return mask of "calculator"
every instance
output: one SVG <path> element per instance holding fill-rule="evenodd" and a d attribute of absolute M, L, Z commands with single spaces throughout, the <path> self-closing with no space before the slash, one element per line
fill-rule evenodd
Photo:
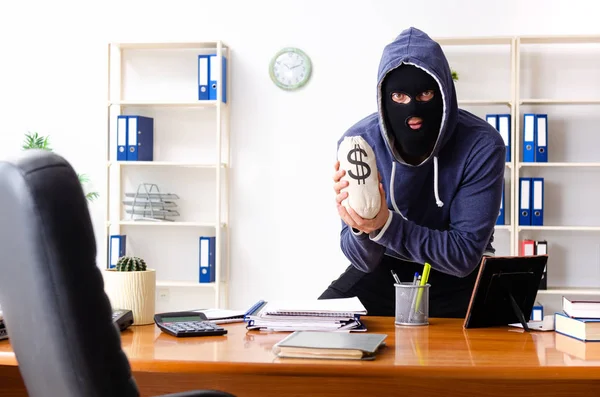
<path fill-rule="evenodd" d="M 154 319 L 156 325 L 165 333 L 178 337 L 211 336 L 223 335 L 227 334 L 227 330 L 220 326 L 209 321 L 205 314 L 200 312 L 185 311 L 174 312 L 155 314 Z"/>

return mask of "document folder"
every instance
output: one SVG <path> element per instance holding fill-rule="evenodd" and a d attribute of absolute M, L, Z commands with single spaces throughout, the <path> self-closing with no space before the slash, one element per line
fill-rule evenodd
<path fill-rule="evenodd" d="M 524 114 L 523 135 L 523 162 L 535 162 L 535 139 L 536 131 L 535 114 Z"/>
<path fill-rule="evenodd" d="M 498 130 L 504 141 L 506 148 L 506 162 L 511 162 L 511 114 L 498 114 Z"/>
<path fill-rule="evenodd" d="M 108 268 L 110 269 L 115 267 L 120 257 L 125 256 L 126 252 L 126 235 L 111 235 L 109 243 L 109 253 L 108 257 L 109 259 Z"/>
<path fill-rule="evenodd" d="M 519 225 L 531 225 L 531 178 L 521 177 L 523 178 L 519 178 L 520 182 L 519 197 Z"/>
<path fill-rule="evenodd" d="M 548 144 L 547 140 L 548 136 L 547 114 L 536 114 L 536 129 L 535 152 L 535 162 L 548 162 Z"/>
<path fill-rule="evenodd" d="M 210 56 L 209 76 L 210 74 L 209 99 L 212 100 L 217 100 L 217 94 L 218 86 L 220 86 L 221 93 L 222 97 L 221 99 L 223 103 L 227 102 L 226 88 L 227 62 L 226 57 L 222 55 L 221 70 L 221 81 L 219 84 L 218 77 L 218 57 L 215 53 Z"/>
<path fill-rule="evenodd" d="M 216 237 L 212 236 L 202 236 L 199 240 L 200 245 L 199 248 L 199 270 L 200 268 L 199 281 L 201 283 L 210 283 L 215 282 L 215 242 Z"/>
<path fill-rule="evenodd" d="M 209 65 L 210 55 L 198 55 L 198 100 L 209 100 Z"/>
<path fill-rule="evenodd" d="M 154 122 L 153 118 L 141 116 L 132 116 L 128 116 L 128 125 L 127 129 L 128 141 L 128 146 L 127 161 L 153 161 L 154 126 Z"/>
<path fill-rule="evenodd" d="M 127 159 L 127 116 L 119 115 L 117 118 L 117 137 L 116 141 L 117 149 L 117 155 L 116 157 L 117 161 L 126 161 Z"/>
<path fill-rule="evenodd" d="M 531 225 L 536 226 L 543 226 L 544 222 L 544 178 L 532 178 L 532 194 L 531 217 Z"/>

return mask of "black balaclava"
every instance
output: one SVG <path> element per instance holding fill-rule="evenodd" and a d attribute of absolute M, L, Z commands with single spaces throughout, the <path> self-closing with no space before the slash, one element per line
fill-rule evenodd
<path fill-rule="evenodd" d="M 415 66 L 405 64 L 392 71 L 385 77 L 382 87 L 384 118 L 387 130 L 394 136 L 396 149 L 401 153 L 414 158 L 419 158 L 429 154 L 433 149 L 439 134 L 443 113 L 443 98 L 438 85 L 430 74 Z M 392 93 L 405 93 L 411 100 L 407 103 L 396 103 L 392 97 Z M 422 119 L 421 126 L 417 129 L 412 129 L 408 123 L 413 116 Z M 421 94 L 430 90 L 434 92 L 433 97 L 427 102 L 417 100 Z"/>

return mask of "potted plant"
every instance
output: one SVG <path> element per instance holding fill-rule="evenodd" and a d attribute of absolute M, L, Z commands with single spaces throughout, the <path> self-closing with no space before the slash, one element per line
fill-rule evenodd
<path fill-rule="evenodd" d="M 40 149 L 50 151 L 52 151 L 49 141 L 49 136 L 40 136 L 36 131 L 32 134 L 25 134 L 25 139 L 22 145 L 22 150 L 35 149 Z M 91 182 L 86 174 L 77 174 L 80 182 L 85 189 L 85 185 Z M 86 199 L 91 202 L 98 198 L 99 196 L 98 192 L 91 191 L 86 193 Z"/>
<path fill-rule="evenodd" d="M 451 70 L 452 78 L 454 81 L 458 81 L 459 79 L 459 77 L 458 72 L 452 69 Z"/>
<path fill-rule="evenodd" d="M 109 298 L 113 309 L 126 309 L 132 311 L 134 321 L 133 325 L 144 325 L 154 323 L 155 308 L 156 274 L 155 269 L 149 269 L 143 259 L 135 256 L 122 256 L 118 261 L 115 267 L 104 271 L 105 292 Z"/>

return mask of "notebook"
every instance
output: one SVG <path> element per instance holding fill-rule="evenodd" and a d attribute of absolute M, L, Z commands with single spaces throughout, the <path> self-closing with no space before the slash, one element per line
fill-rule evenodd
<path fill-rule="evenodd" d="M 357 297 L 320 300 L 316 299 L 300 300 L 259 301 L 249 310 L 244 319 L 248 323 L 246 328 L 277 332 L 286 331 L 338 331 L 345 332 L 356 331 L 363 332 L 367 330 L 360 321 L 360 316 L 367 313 L 365 308 Z"/>
<path fill-rule="evenodd" d="M 277 357 L 284 358 L 338 359 L 357 360 L 373 360 L 381 347 L 385 345 L 386 334 L 362 333 L 338 333 L 311 331 L 296 331 L 291 334 L 273 346 L 273 352 Z"/>
<path fill-rule="evenodd" d="M 214 323 L 219 324 L 241 322 L 243 322 L 246 311 L 240 310 L 209 308 L 211 309 L 207 309 L 195 310 L 204 314 L 205 314 L 208 320 Z"/>
<path fill-rule="evenodd" d="M 266 304 L 262 307 L 260 312 L 263 317 L 295 316 L 328 317 L 353 317 L 356 315 L 366 315 L 367 313 L 365 308 L 357 296 L 348 298 L 326 299 L 321 300 L 317 299 L 303 300 L 283 300 L 266 302 Z"/>

